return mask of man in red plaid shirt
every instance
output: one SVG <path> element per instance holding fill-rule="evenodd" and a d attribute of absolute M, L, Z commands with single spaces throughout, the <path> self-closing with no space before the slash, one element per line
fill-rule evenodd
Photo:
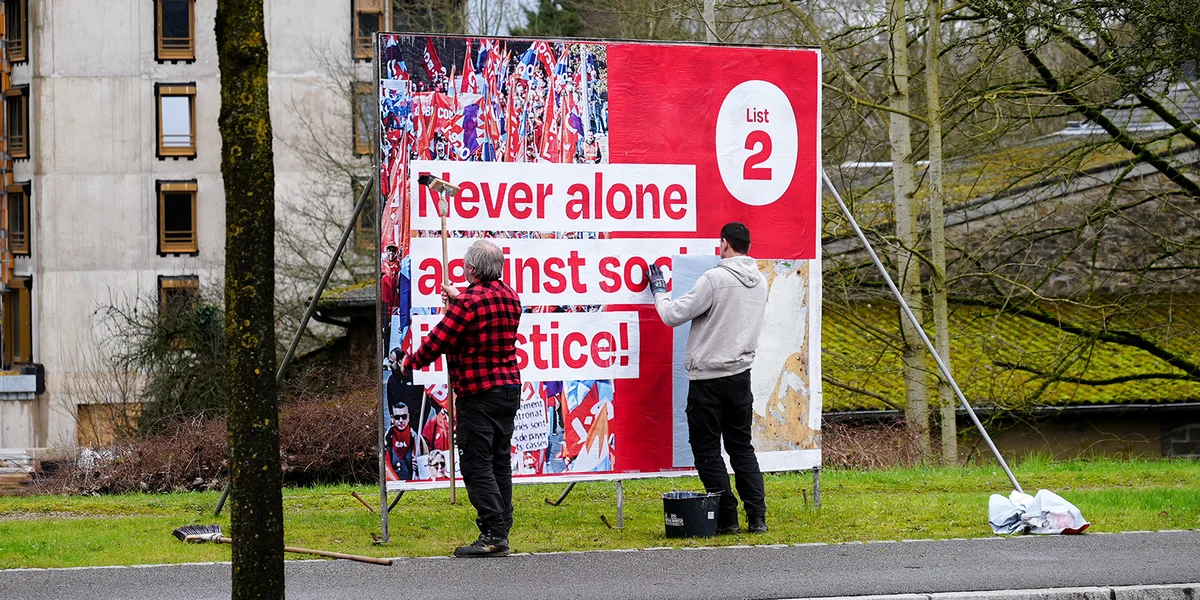
<path fill-rule="evenodd" d="M 461 471 L 470 501 L 477 510 L 480 536 L 474 543 L 456 548 L 455 557 L 504 556 L 510 552 L 507 537 L 512 525 L 512 485 L 510 454 L 515 415 L 519 409 L 521 381 L 516 358 L 516 338 L 522 309 L 517 294 L 500 279 L 504 258 L 501 249 L 490 241 L 478 240 L 468 249 L 464 257 L 464 269 L 469 286 L 462 291 L 447 285 L 442 287 L 449 304 L 445 314 L 416 352 L 404 360 L 403 373 L 426 367 L 443 354 L 447 356 L 449 382 L 458 397 L 456 410 L 458 443 L 461 453 Z"/>

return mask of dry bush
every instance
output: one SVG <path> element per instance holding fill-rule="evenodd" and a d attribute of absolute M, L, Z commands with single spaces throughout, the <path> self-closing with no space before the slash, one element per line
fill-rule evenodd
<path fill-rule="evenodd" d="M 42 462 L 43 471 L 34 481 L 33 486 L 43 493 L 118 493 L 142 491 L 157 492 L 219 488 L 226 469 L 226 440 L 224 420 L 208 420 L 197 419 L 177 423 L 156 434 L 141 437 L 119 439 L 110 446 L 96 450 L 82 448 L 75 453 L 74 459 L 52 463 Z"/>
<path fill-rule="evenodd" d="M 376 407 L 379 390 L 371 377 L 311 368 L 281 389 L 280 444 L 284 483 L 290 485 L 376 481 L 378 476 L 378 436 Z M 227 476 L 226 422 L 225 418 L 185 420 L 163 428 L 158 433 L 121 439 L 109 447 L 100 450 L 80 449 L 71 460 L 43 465 L 43 472 L 33 484 L 42 493 L 97 493 L 158 492 L 221 489 Z"/>
<path fill-rule="evenodd" d="M 917 436 L 905 427 L 904 422 L 844 423 L 826 421 L 822 428 L 822 462 L 825 467 L 864 470 L 897 467 L 910 467 L 920 463 L 920 448 Z"/>

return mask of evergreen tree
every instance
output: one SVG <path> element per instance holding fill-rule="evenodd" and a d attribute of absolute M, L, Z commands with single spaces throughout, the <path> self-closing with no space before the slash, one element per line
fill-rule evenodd
<path fill-rule="evenodd" d="M 528 25 L 522 28 L 514 28 L 511 32 L 512 36 L 525 37 L 543 37 L 566 38 L 579 36 L 585 26 L 584 22 L 575 3 L 568 0 L 540 0 L 537 10 L 524 9 Z"/>

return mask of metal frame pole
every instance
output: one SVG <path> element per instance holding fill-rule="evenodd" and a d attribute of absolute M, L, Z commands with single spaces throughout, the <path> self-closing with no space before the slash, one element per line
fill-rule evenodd
<path fill-rule="evenodd" d="M 821 501 L 820 488 L 820 477 L 821 467 L 817 466 L 813 468 L 813 471 L 814 509 L 819 509 Z"/>
<path fill-rule="evenodd" d="M 358 218 L 374 185 L 374 178 L 370 178 L 364 187 L 348 223 L 323 275 L 310 301 L 300 324 L 278 369 L 276 377 L 276 385 L 280 382 L 286 369 L 294 355 L 295 351 L 327 283 L 343 252 L 346 244 L 355 227 Z M 230 491 L 232 479 L 230 479 L 226 484 L 215 509 L 214 516 L 219 516 Z"/>
<path fill-rule="evenodd" d="M 623 480 L 616 480 L 616 496 L 617 518 L 617 529 L 624 529 L 624 511 Z"/>
<path fill-rule="evenodd" d="M 376 381 L 379 386 L 378 395 L 378 408 L 380 419 L 377 439 L 378 449 L 378 477 L 379 487 L 381 543 L 390 543 L 390 534 L 387 480 L 387 457 L 386 436 L 390 423 L 390 409 L 382 376 L 383 366 L 381 360 L 390 350 L 386 345 L 382 334 L 384 330 L 390 331 L 390 315 L 382 316 L 382 280 L 381 276 L 382 262 L 382 214 L 383 200 L 382 187 L 376 195 L 379 200 L 374 207 L 373 231 L 374 237 L 375 308 L 374 313 L 375 325 L 376 361 L 371 371 L 376 374 Z M 368 187 L 378 186 L 382 180 L 381 123 L 380 107 L 381 85 L 385 68 L 382 64 L 380 48 L 380 33 L 376 31 L 372 40 L 372 69 L 374 76 L 375 100 L 370 111 L 373 118 L 371 159 L 372 172 Z"/>
<path fill-rule="evenodd" d="M 913 324 L 919 336 L 935 360 L 941 374 L 950 385 L 975 426 L 999 463 L 1016 491 L 1024 493 L 1011 470 L 979 420 L 944 362 L 925 333 L 922 326 L 907 304 L 861 229 L 825 171 L 822 168 L 822 177 L 825 185 L 830 191 L 875 265 L 882 275 L 887 285 L 897 299 L 904 313 Z"/>
<path fill-rule="evenodd" d="M 560 506 L 567 497 L 571 492 L 575 486 L 577 482 L 570 482 L 557 501 L 552 501 L 547 498 L 545 500 L 546 503 L 555 506 Z"/>

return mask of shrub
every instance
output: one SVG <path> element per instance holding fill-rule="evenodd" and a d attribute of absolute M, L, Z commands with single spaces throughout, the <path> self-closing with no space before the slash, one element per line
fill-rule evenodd
<path fill-rule="evenodd" d="M 377 387 L 371 377 L 307 373 L 299 378 L 305 386 L 285 385 L 281 391 L 280 430 L 281 463 L 285 485 L 378 481 Z M 125 437 L 99 452 L 84 448 L 69 460 L 48 466 L 33 484 L 44 493 L 97 493 L 158 492 L 221 489 L 228 475 L 227 448 L 227 425 L 224 417 L 198 417 L 164 424 L 154 433 Z"/>

